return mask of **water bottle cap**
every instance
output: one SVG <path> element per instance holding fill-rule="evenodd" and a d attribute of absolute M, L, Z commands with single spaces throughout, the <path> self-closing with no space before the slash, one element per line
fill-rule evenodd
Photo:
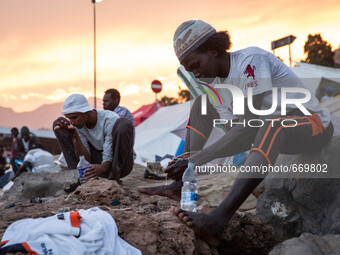
<path fill-rule="evenodd" d="M 189 161 L 188 163 L 188 167 L 193 168 L 195 168 L 195 164 Z"/>

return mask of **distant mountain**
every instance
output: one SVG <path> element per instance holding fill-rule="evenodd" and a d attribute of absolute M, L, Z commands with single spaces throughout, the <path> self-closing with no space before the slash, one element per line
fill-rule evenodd
<path fill-rule="evenodd" d="M 20 129 L 24 125 L 29 127 L 31 129 L 45 129 L 52 130 L 52 124 L 54 120 L 61 116 L 62 108 L 63 103 L 55 103 L 53 104 L 47 104 L 43 105 L 36 109 L 30 112 L 24 112 L 18 113 L 14 112 L 11 108 L 0 107 L 0 127 L 16 127 Z M 102 100 L 97 98 L 97 109 L 102 109 Z M 89 101 L 90 105 L 93 105 L 93 98 L 90 98 Z"/>

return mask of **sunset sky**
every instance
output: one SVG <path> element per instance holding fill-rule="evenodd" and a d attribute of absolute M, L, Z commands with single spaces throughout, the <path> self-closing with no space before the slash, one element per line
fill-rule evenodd
<path fill-rule="evenodd" d="M 163 89 L 158 98 L 164 95 L 173 96 L 177 94 L 179 85 L 184 86 L 175 73 L 179 63 L 173 51 L 172 42 L 173 33 L 183 21 L 191 19 L 201 19 L 211 24 L 218 30 L 229 30 L 233 44 L 231 52 L 250 46 L 257 46 L 270 51 L 270 41 L 292 34 L 298 37 L 292 45 L 292 59 L 298 61 L 305 58 L 303 54 L 303 46 L 309 33 L 319 33 L 336 49 L 340 44 L 340 0 L 334 0 L 245 0 L 241 1 L 231 0 L 173 0 L 169 1 L 149 0 L 142 1 L 132 0 L 121 1 L 113 0 L 105 0 L 96 4 L 97 26 L 97 96 L 102 97 L 105 90 L 109 88 L 116 88 L 121 92 L 122 98 L 121 104 L 133 110 L 144 104 L 154 101 L 154 94 L 150 91 L 151 80 L 158 79 L 163 83 Z M 61 102 L 71 93 L 82 93 L 89 97 L 93 96 L 93 5 L 91 0 L 0 0 L 0 106 L 12 108 L 15 112 L 30 111 L 44 104 Z M 284 47 L 275 51 L 288 64 L 288 48 Z"/>

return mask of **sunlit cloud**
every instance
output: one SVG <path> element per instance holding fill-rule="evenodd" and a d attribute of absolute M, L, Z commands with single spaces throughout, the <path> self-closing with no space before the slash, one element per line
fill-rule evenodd
<path fill-rule="evenodd" d="M 120 92 L 121 96 L 125 96 L 138 94 L 140 90 L 140 87 L 136 84 L 128 84 L 130 85 L 125 85 L 121 86 Z"/>
<path fill-rule="evenodd" d="M 232 52 L 250 46 L 257 46 L 270 51 L 270 41 L 292 34 L 296 35 L 297 39 L 292 45 L 292 60 L 304 59 L 303 46 L 309 33 L 321 33 L 324 39 L 329 41 L 335 50 L 340 44 L 339 26 L 340 3 L 336 0 L 280 0 L 269 2 L 265 0 L 251 1 L 225 0 L 216 0 L 213 5 L 208 1 L 163 1 L 152 0 L 146 1 L 104 1 L 97 6 L 97 97 L 101 98 L 107 88 L 117 88 L 121 92 L 123 104 L 134 110 L 144 103 L 150 103 L 155 99 L 150 87 L 152 80 L 159 79 L 163 84 L 163 91 L 157 95 L 177 96 L 180 85 L 182 89 L 186 87 L 175 73 L 179 64 L 175 56 L 172 44 L 172 36 L 178 25 L 185 20 L 199 18 L 211 23 L 218 30 L 229 30 L 233 44 Z M 80 0 L 73 1 L 61 0 L 52 2 L 43 0 L 27 1 L 19 0 L 1 1 L 0 22 L 5 26 L 0 26 L 0 105 L 12 108 L 17 111 L 33 110 L 43 104 L 61 102 L 72 93 L 81 93 L 89 98 L 94 96 L 93 45 L 93 11 L 91 2 Z M 275 52 L 288 64 L 288 47 L 283 47 Z M 36 12 L 37 5 L 42 11 Z"/>
<path fill-rule="evenodd" d="M 16 95 L 3 93 L 1 95 L 0 93 L 0 97 L 2 102 L 6 102 L 6 103 L 13 100 L 17 100 L 18 98 Z"/>
<path fill-rule="evenodd" d="M 21 99 L 27 100 L 30 99 L 42 99 L 46 97 L 42 94 L 33 92 L 29 92 L 31 93 L 23 94 L 20 95 Z"/>

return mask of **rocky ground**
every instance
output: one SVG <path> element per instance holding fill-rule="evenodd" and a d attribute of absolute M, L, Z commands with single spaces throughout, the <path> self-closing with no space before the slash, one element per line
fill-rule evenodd
<path fill-rule="evenodd" d="M 255 254 L 285 255 L 296 254 L 307 255 L 340 254 L 340 186 L 338 170 L 340 163 L 340 159 L 337 155 L 340 148 L 340 136 L 332 140 L 321 152 L 308 155 L 288 156 L 280 156 L 277 162 L 282 165 L 297 164 L 326 163 L 331 174 L 328 178 L 315 179 L 297 174 L 290 175 L 283 178 L 268 178 L 259 186 L 255 192 L 257 199 L 251 194 L 229 222 L 224 231 L 222 243 L 217 247 L 211 247 L 195 235 L 193 231 L 177 219 L 170 211 L 171 206 L 179 206 L 178 202 L 159 196 L 149 196 L 138 193 L 137 186 L 161 185 L 172 181 L 158 181 L 143 178 L 144 167 L 135 165 L 131 174 L 123 180 L 122 187 L 113 181 L 105 180 L 93 180 L 79 187 L 72 194 L 64 194 L 63 187 L 68 184 L 75 181 L 77 177 L 77 171 L 69 171 L 57 173 L 24 174 L 17 179 L 13 187 L 0 198 L 0 238 L 11 223 L 24 218 L 34 218 L 51 216 L 61 211 L 87 209 L 96 206 L 109 213 L 116 221 L 120 236 L 145 254 Z M 229 192 L 235 178 L 233 174 L 220 173 L 211 175 L 200 175 L 199 180 L 199 211 L 206 212 L 213 210 Z M 43 203 L 30 203 L 31 197 L 44 197 Z"/>
<path fill-rule="evenodd" d="M 6 192 L 0 200 L 0 237 L 4 232 L 10 223 L 25 218 L 34 218 L 51 216 L 63 210 L 87 209 L 96 206 L 111 214 L 117 223 L 120 237 L 141 250 L 145 254 L 267 254 L 274 244 L 271 227 L 264 224 L 253 214 L 257 199 L 250 197 L 242 207 L 241 211 L 233 217 L 224 232 L 222 244 L 217 247 L 211 247 L 195 235 L 193 231 L 177 219 L 170 211 L 171 206 L 178 206 L 178 202 L 160 196 L 147 196 L 137 192 L 137 185 L 155 185 L 163 182 L 143 178 L 144 168 L 136 165 L 131 175 L 123 180 L 123 186 L 119 186 L 116 182 L 107 180 L 93 180 L 79 187 L 72 194 L 62 194 L 61 188 L 63 183 L 69 182 L 76 178 L 76 171 L 63 172 L 59 174 L 44 173 L 39 175 L 26 174 L 20 177 L 10 191 Z M 219 203 L 220 199 L 224 197 L 231 185 L 234 177 L 221 175 L 200 176 L 200 211 L 209 211 L 215 208 L 207 203 Z M 34 196 L 47 197 L 43 203 L 30 203 L 29 199 Z M 216 182 L 221 183 L 216 190 Z M 57 196 L 52 198 L 53 194 Z"/>

